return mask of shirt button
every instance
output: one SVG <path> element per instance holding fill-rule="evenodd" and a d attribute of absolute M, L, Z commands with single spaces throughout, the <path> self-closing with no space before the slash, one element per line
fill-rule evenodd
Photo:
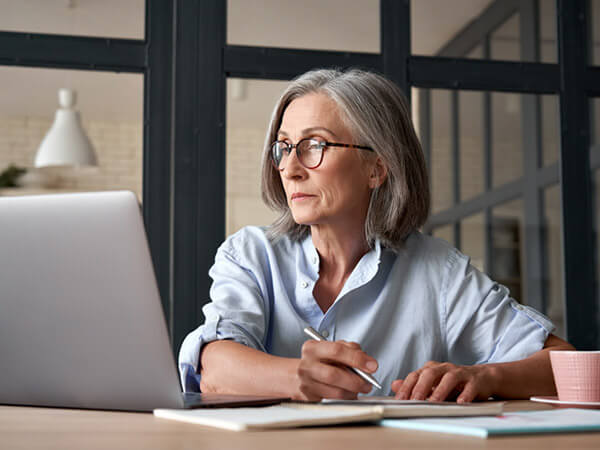
<path fill-rule="evenodd" d="M 308 284 L 306 281 L 302 281 L 301 283 L 301 287 L 303 288 L 307 288 Z"/>
<path fill-rule="evenodd" d="M 312 260 L 313 264 L 317 264 L 318 259 L 317 259 L 316 255 Z"/>
<path fill-rule="evenodd" d="M 325 338 L 327 338 L 329 336 L 329 332 L 327 330 L 323 330 L 322 332 L 321 330 L 321 335 Z"/>
<path fill-rule="evenodd" d="M 525 309 L 523 305 L 519 304 L 518 303 L 515 307 L 517 308 L 515 309 L 521 310 L 521 311 Z"/>

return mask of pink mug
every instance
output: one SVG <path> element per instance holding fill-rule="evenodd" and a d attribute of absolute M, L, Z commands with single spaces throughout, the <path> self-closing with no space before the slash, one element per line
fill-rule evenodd
<path fill-rule="evenodd" d="M 600 351 L 550 351 L 550 357 L 554 378 L 559 400 L 569 402 L 600 402 Z"/>

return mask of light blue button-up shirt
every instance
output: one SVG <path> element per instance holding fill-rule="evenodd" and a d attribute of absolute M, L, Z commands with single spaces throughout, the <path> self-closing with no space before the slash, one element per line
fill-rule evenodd
<path fill-rule="evenodd" d="M 311 293 L 319 277 L 320 258 L 310 236 L 300 243 L 284 237 L 273 243 L 265 236 L 265 228 L 247 227 L 228 238 L 218 249 L 214 264 L 209 273 L 214 281 L 210 290 L 211 302 L 204 306 L 205 323 L 187 336 L 180 350 L 179 365 L 184 391 L 199 391 L 199 354 L 203 345 L 214 340 L 229 339 L 276 356 L 299 358 L 306 336 L 302 329 L 309 325 L 331 340 L 355 341 L 380 364 L 375 376 L 383 386 L 382 390 L 373 389 L 370 395 L 390 395 L 392 381 L 404 377 L 430 360 L 466 365 L 520 360 L 541 349 L 554 326 L 544 315 L 513 300 L 507 288 L 494 282 L 471 265 L 468 258 L 442 240 L 415 232 L 410 235 L 399 253 L 383 247 L 379 241 L 357 264 L 331 307 L 324 314 Z"/>

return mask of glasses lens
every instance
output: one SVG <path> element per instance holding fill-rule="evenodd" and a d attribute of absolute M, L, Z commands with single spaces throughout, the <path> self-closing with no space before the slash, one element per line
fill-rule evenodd
<path fill-rule="evenodd" d="M 276 168 L 281 169 L 285 166 L 284 158 L 289 152 L 287 143 L 282 142 L 276 142 L 272 144 L 271 153 L 274 164 Z"/>
<path fill-rule="evenodd" d="M 309 168 L 313 168 L 319 165 L 321 161 L 322 154 L 323 150 L 323 145 L 319 141 L 311 140 L 303 140 L 298 144 L 297 151 L 298 157 L 300 161 L 305 167 Z"/>

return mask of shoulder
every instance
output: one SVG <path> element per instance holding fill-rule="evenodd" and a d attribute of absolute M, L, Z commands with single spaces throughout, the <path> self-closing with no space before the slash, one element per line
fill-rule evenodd
<path fill-rule="evenodd" d="M 412 264 L 423 264 L 439 272 L 445 272 L 449 270 L 458 263 L 462 261 L 468 264 L 468 258 L 447 242 L 445 240 L 418 232 L 414 232 L 406 239 L 405 244 L 399 252 L 399 256 L 403 256 L 409 259 Z"/>
<path fill-rule="evenodd" d="M 442 239 L 414 231 L 406 240 L 404 244 L 396 253 L 394 265 L 395 276 L 401 276 L 422 283 L 423 287 L 427 286 L 440 294 L 446 291 L 449 283 L 464 276 L 461 272 L 465 273 L 469 266 L 469 258 L 464 255 L 450 244 Z"/>

